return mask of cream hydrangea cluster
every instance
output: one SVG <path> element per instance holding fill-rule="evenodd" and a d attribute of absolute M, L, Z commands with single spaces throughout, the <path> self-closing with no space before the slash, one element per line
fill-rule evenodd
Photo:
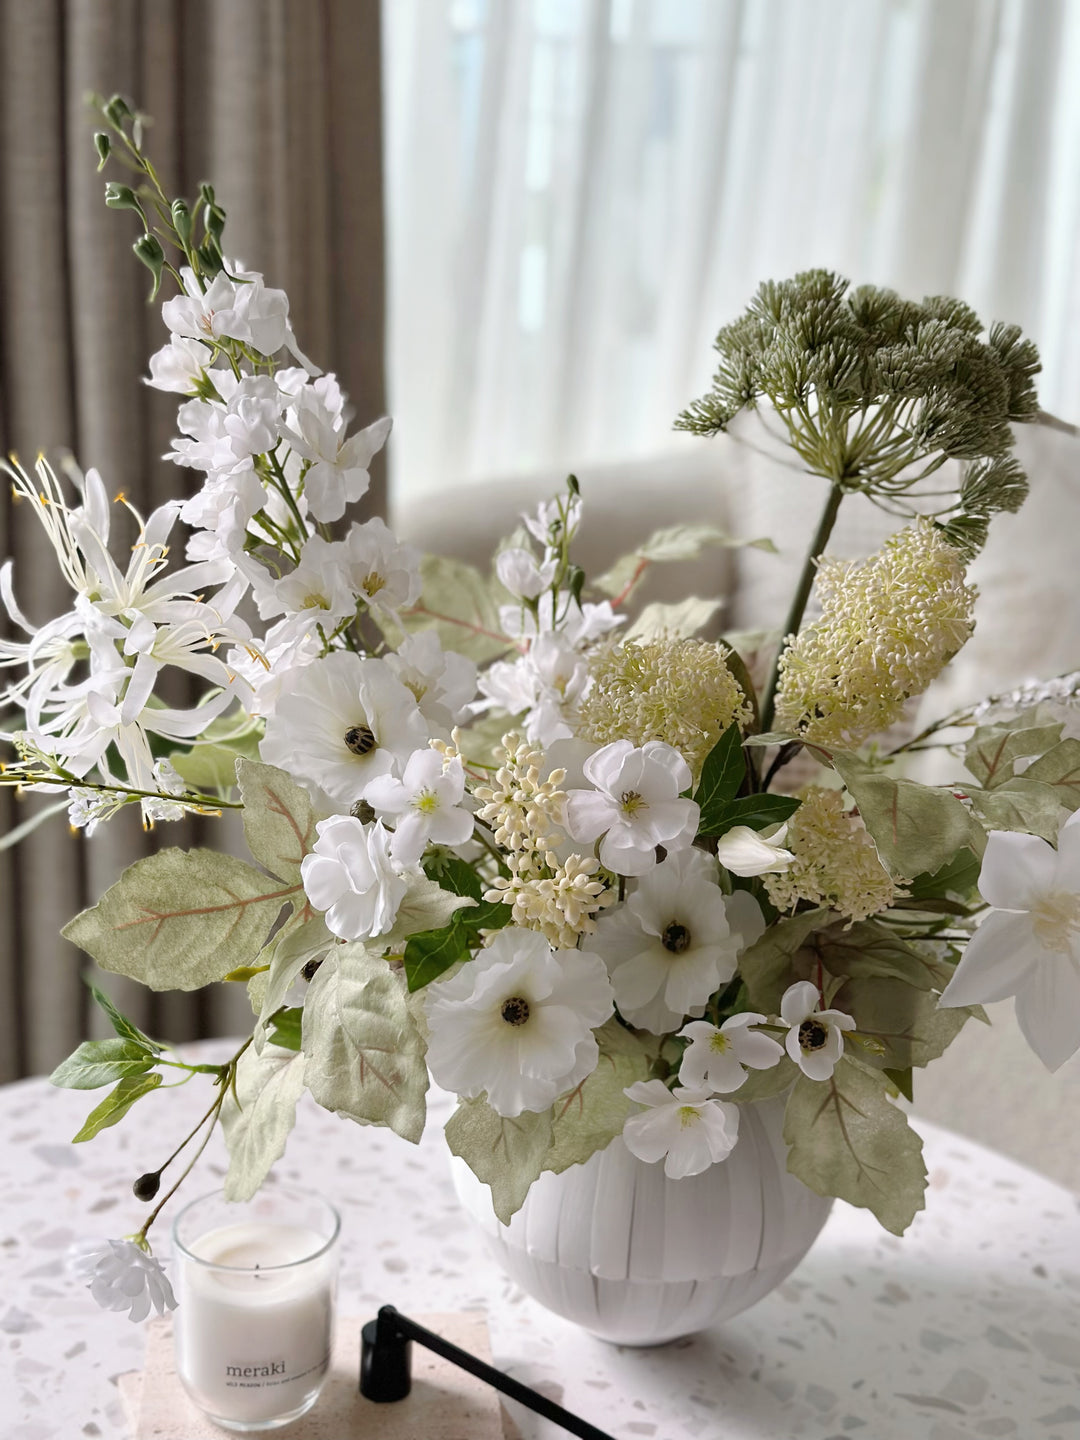
<path fill-rule="evenodd" d="M 682 753 L 696 778 L 709 751 L 732 722 L 746 727 L 753 712 L 727 663 L 731 652 L 723 645 L 693 639 L 658 639 L 642 642 L 632 641 L 604 646 L 589 664 L 592 684 L 580 706 L 578 735 L 600 745 L 625 738 L 639 747 L 652 740 L 663 741 Z"/>
<path fill-rule="evenodd" d="M 566 771 L 554 768 L 546 779 L 541 779 L 546 761 L 544 749 L 513 733 L 505 735 L 495 757 L 500 763 L 492 785 L 475 786 L 474 795 L 480 803 L 477 816 L 491 827 L 495 840 L 506 852 L 505 861 L 511 876 L 496 876 L 484 899 L 511 905 L 513 922 L 523 928 L 538 931 L 557 949 L 573 948 L 581 935 L 596 931 L 594 913 L 616 902 L 617 894 L 596 877 L 600 867 L 597 859 L 573 854 L 561 862 L 555 851 L 566 839 L 558 827 L 566 794 L 560 788 Z"/>
<path fill-rule="evenodd" d="M 858 563 L 824 557 L 819 563 L 815 588 L 822 607 L 821 618 L 791 639 L 782 657 L 776 711 L 778 726 L 819 744 L 855 748 L 871 735 L 886 729 L 900 717 L 905 700 L 924 691 L 971 635 L 976 589 L 964 583 L 964 559 L 926 517 L 893 535 L 879 552 Z"/>
<path fill-rule="evenodd" d="M 800 807 L 788 823 L 785 845 L 794 857 L 787 871 L 763 876 L 769 898 L 779 911 L 792 911 L 799 900 L 828 906 L 853 921 L 865 919 L 889 907 L 903 893 L 882 864 L 873 841 L 859 815 L 844 810 L 843 795 L 837 790 L 812 786 L 803 791 Z"/>

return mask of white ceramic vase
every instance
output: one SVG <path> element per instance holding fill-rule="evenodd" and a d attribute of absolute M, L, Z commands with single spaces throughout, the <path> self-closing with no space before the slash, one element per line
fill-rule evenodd
<path fill-rule="evenodd" d="M 620 1136 L 586 1162 L 560 1174 L 542 1173 L 508 1227 L 493 1215 L 489 1191 L 459 1158 L 453 1160 L 454 1183 L 459 1199 L 484 1233 L 494 1257 L 518 1285 L 545 1307 L 609 1342 L 637 1346 L 660 1344 L 732 1318 L 767 1295 L 795 1268 L 822 1229 L 833 1201 L 817 1196 L 787 1171 L 782 1137 L 783 1099 L 742 1106 L 738 1144 L 727 1160 L 690 1179 L 668 1180 L 661 1164 L 646 1164 L 630 1154 Z"/>

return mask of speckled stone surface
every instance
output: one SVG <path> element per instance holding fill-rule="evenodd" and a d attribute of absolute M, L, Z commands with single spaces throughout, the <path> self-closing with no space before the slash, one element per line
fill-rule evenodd
<path fill-rule="evenodd" d="M 419 1150 L 380 1130 L 361 1128 L 307 1106 L 277 1172 L 281 1179 L 321 1189 L 343 1212 L 341 1313 L 365 1316 L 387 1301 L 410 1313 L 486 1309 L 495 1361 L 623 1440 L 985 1440 L 1080 1440 L 1080 1198 L 989 1151 L 923 1124 L 931 1182 L 927 1208 L 902 1241 L 887 1235 L 866 1215 L 839 1204 L 811 1254 L 779 1291 L 723 1328 L 653 1351 L 618 1350 L 584 1335 L 525 1298 L 490 1263 L 452 1196 L 440 1127 L 451 1102 L 440 1096 Z M 130 1195 L 131 1179 L 159 1162 L 206 1105 L 208 1089 L 195 1081 L 174 1095 L 148 1097 L 122 1125 L 77 1148 L 67 1144 L 98 1096 L 55 1090 L 40 1080 L 0 1089 L 0 1438 L 9 1440 L 129 1440 L 116 1377 L 142 1364 L 145 1332 L 122 1317 L 101 1312 L 67 1272 L 64 1253 L 74 1240 L 134 1230 L 142 1208 Z M 189 1194 L 213 1189 L 222 1174 L 222 1152 L 214 1143 Z M 562 1434 L 517 1410 L 526 1440 Z"/>

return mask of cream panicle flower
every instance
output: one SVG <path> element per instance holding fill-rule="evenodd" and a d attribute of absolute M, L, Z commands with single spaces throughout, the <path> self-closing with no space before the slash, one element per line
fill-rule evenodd
<path fill-rule="evenodd" d="M 701 1174 L 713 1164 L 727 1158 L 738 1140 L 739 1106 L 713 1098 L 706 1090 L 677 1087 L 670 1092 L 662 1080 L 638 1081 L 624 1091 L 627 1097 L 644 1107 L 641 1112 L 628 1118 L 623 1127 L 623 1140 L 630 1152 L 645 1163 L 657 1163 L 663 1158 L 665 1174 L 673 1180 Z"/>
<path fill-rule="evenodd" d="M 858 563 L 824 557 L 819 563 L 815 589 L 822 608 L 821 618 L 792 638 L 782 657 L 776 710 L 777 724 L 821 745 L 856 749 L 866 738 L 889 727 L 900 717 L 905 700 L 923 692 L 972 634 L 975 588 L 965 584 L 964 559 L 930 520 L 925 518 L 893 535 L 879 552 Z"/>
<path fill-rule="evenodd" d="M 600 744 L 624 738 L 639 747 L 650 741 L 662 741 L 681 752 L 695 776 L 720 735 L 735 722 L 744 727 L 751 719 L 752 710 L 726 662 L 731 652 L 723 645 L 692 639 L 659 639 L 650 641 L 607 645 L 591 660 L 589 671 L 593 682 L 580 705 L 579 735 Z"/>
<path fill-rule="evenodd" d="M 773 1068 L 783 1056 L 784 1047 L 771 1037 L 753 1028 L 765 1022 L 765 1015 L 753 1012 L 743 1012 L 732 1016 L 718 1027 L 703 1020 L 692 1021 L 679 1031 L 680 1036 L 690 1041 L 682 1060 L 679 1073 L 680 1083 L 691 1090 L 729 1093 L 738 1089 L 746 1078 L 747 1068 L 762 1070 Z"/>
<path fill-rule="evenodd" d="M 803 793 L 801 805 L 787 825 L 786 846 L 793 858 L 782 873 L 767 873 L 764 882 L 770 900 L 780 911 L 792 910 L 799 900 L 829 907 L 853 921 L 862 920 L 885 909 L 906 892 L 899 887 L 882 864 L 873 841 L 860 817 L 845 810 L 842 791 L 811 786 Z"/>
<path fill-rule="evenodd" d="M 315 909 L 324 912 L 327 928 L 340 938 L 348 940 L 385 935 L 392 927 L 408 883 L 391 856 L 390 837 L 380 821 L 366 827 L 353 816 L 331 816 L 316 825 L 318 840 L 301 864 L 301 876 L 307 897 Z"/>
<path fill-rule="evenodd" d="M 800 981 L 789 987 L 781 999 L 780 1018 L 788 1028 L 785 1044 L 788 1053 L 807 1077 L 818 1082 L 829 1079 L 844 1051 L 843 1032 L 855 1029 L 856 1021 L 849 1015 L 836 1009 L 820 1009 L 821 997 L 816 986 L 808 981 Z"/>
<path fill-rule="evenodd" d="M 500 1115 L 512 1117 L 527 1111 L 542 1111 L 584 1079 L 596 1066 L 600 1052 L 593 1031 L 613 1013 L 611 987 L 601 959 L 585 950 L 553 950 L 541 934 L 508 926 L 449 979 L 434 982 L 426 989 L 425 1006 L 430 1032 L 427 1059 L 434 1081 L 468 1099 L 486 1093 L 489 1105 Z"/>
<path fill-rule="evenodd" d="M 680 795 L 691 786 L 691 773 L 683 757 L 667 743 L 652 740 L 637 748 L 628 740 L 618 740 L 597 750 L 583 765 L 584 775 L 594 788 L 569 790 L 565 800 L 564 825 L 571 838 L 588 845 L 600 838 L 599 859 L 604 868 L 624 876 L 642 876 L 656 864 L 657 845 L 672 851 L 689 847 L 695 838 L 700 811 L 697 803 Z"/>

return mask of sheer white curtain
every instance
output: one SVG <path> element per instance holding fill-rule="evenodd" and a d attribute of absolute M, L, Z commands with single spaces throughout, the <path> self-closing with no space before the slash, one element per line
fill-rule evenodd
<path fill-rule="evenodd" d="M 1041 344 L 1044 357 L 1043 407 L 1076 421 L 1080 415 L 1080 0 L 393 0 L 384 7 L 390 291 L 390 390 L 396 421 L 394 485 L 408 499 L 451 484 L 537 469 L 651 454 L 680 444 L 671 418 L 708 380 L 714 331 L 741 309 L 760 280 L 817 265 L 914 294 L 955 292 L 988 317 L 1018 322 Z"/>

